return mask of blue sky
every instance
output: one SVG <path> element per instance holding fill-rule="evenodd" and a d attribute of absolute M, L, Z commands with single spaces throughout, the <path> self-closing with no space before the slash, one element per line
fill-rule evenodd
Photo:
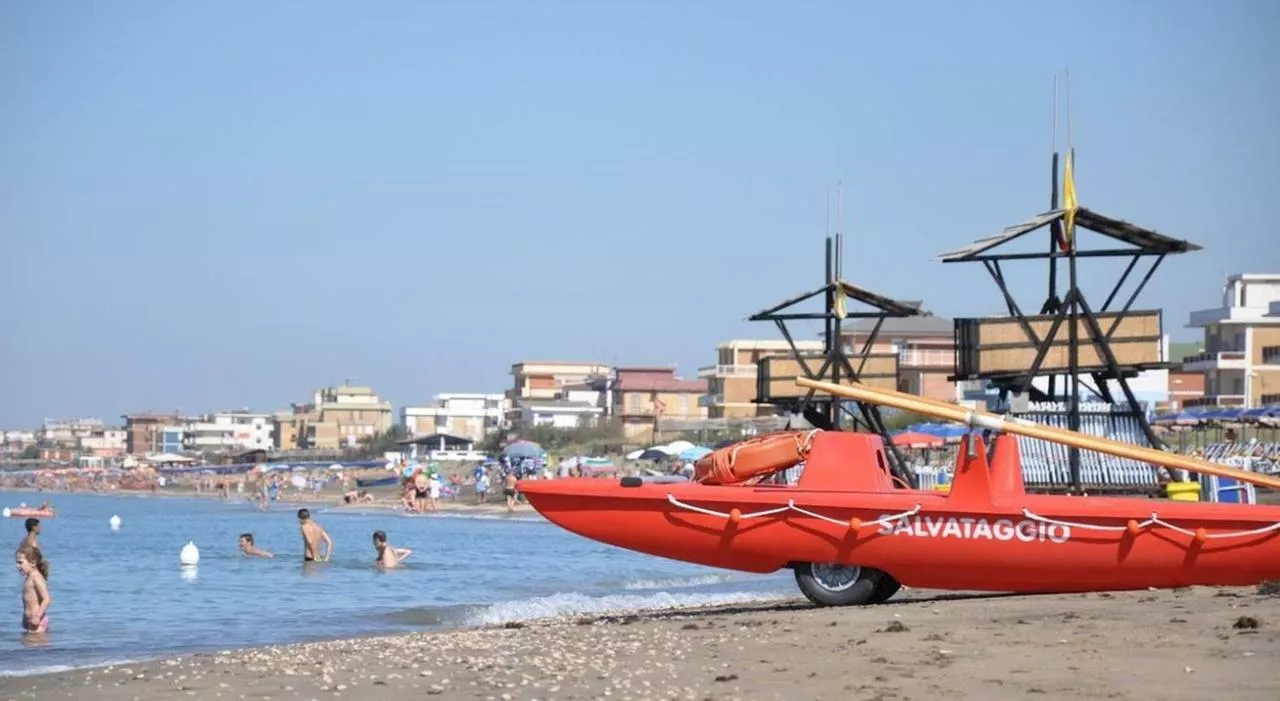
<path fill-rule="evenodd" d="M 1226 273 L 1280 271 L 1271 209 L 1280 181 L 1279 5 L 1263 1 L 780 3 L 726 2 L 270 2 L 176 3 L 133 1 L 0 4 L 0 293 L 6 320 L 0 342 L 0 426 L 31 424 L 47 417 L 162 410 L 277 409 L 350 376 L 400 405 L 425 402 L 436 392 L 502 390 L 511 362 L 531 358 L 677 365 L 685 376 L 713 360 L 717 341 L 776 334 L 744 317 L 820 282 L 827 185 L 844 181 L 847 279 L 951 317 L 999 312 L 1001 299 L 980 265 L 937 264 L 935 255 L 1030 217 L 1047 207 L 1053 74 L 1070 67 L 1078 188 L 1084 206 L 1205 245 L 1205 251 L 1167 262 L 1138 305 L 1165 308 L 1167 329 L 1184 338 L 1188 311 L 1214 305 Z M 1009 273 L 1025 307 L 1042 301 L 1043 266 L 1025 262 Z M 1099 303 L 1121 264 L 1082 264 L 1085 291 Z"/>

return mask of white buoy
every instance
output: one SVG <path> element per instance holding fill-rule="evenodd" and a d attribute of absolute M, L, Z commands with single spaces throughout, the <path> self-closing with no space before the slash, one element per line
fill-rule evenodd
<path fill-rule="evenodd" d="M 183 581 L 196 581 L 198 576 L 198 567 L 194 566 L 184 566 L 180 568 L 180 576 Z"/>
<path fill-rule="evenodd" d="M 189 541 L 181 550 L 180 555 L 180 563 L 184 566 L 196 566 L 200 557 L 198 548 L 193 541 Z"/>
<path fill-rule="evenodd" d="M 114 531 L 119 529 L 121 524 L 121 520 L 117 515 L 113 515 L 109 520 L 110 529 Z"/>
<path fill-rule="evenodd" d="M 9 507 L 4 507 L 1 513 L 4 518 L 11 518 L 11 511 Z"/>

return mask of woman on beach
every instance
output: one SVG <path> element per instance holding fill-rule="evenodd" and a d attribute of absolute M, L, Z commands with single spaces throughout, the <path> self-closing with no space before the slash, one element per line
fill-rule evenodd
<path fill-rule="evenodd" d="M 375 565 L 386 568 L 396 568 L 412 553 L 412 549 L 390 547 L 387 541 L 387 537 L 384 531 L 379 530 L 373 533 L 373 544 L 376 552 Z"/>
<path fill-rule="evenodd" d="M 25 634 L 41 634 L 47 632 L 49 624 L 47 612 L 51 599 L 47 586 L 49 567 L 38 548 L 24 547 L 17 552 L 15 560 L 17 569 L 24 578 L 22 594 L 23 608 L 23 616 L 22 627 Z"/>

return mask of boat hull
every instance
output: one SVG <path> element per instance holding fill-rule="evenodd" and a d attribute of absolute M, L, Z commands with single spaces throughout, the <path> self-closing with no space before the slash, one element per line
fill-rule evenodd
<path fill-rule="evenodd" d="M 980 474 L 973 464 L 960 465 L 950 494 L 886 488 L 883 483 L 857 484 L 835 477 L 837 466 L 810 460 L 798 486 L 707 486 L 693 483 L 624 485 L 617 480 L 581 479 L 522 482 L 520 487 L 536 510 L 565 529 L 602 542 L 656 556 L 727 569 L 766 574 L 797 563 L 832 563 L 880 569 L 904 585 L 930 588 L 1033 593 L 1095 591 L 1211 585 L 1249 585 L 1280 578 L 1280 507 L 1173 502 L 1145 499 L 1027 495 L 1021 486 L 1019 465 L 988 471 L 983 450 Z M 845 463 L 843 473 L 857 473 L 857 467 Z"/>

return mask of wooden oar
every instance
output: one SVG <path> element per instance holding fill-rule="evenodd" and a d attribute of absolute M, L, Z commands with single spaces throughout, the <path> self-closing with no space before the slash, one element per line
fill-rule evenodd
<path fill-rule="evenodd" d="M 839 385 L 801 377 L 796 379 L 796 385 L 859 401 L 889 406 L 978 428 L 1024 436 L 1094 451 L 1132 460 L 1221 477 L 1272 489 L 1280 489 L 1280 479 L 1185 456 L 1039 424 L 1021 419 L 1004 417 L 987 412 L 969 409 L 958 405 L 923 399 L 914 395 L 852 383 Z"/>

